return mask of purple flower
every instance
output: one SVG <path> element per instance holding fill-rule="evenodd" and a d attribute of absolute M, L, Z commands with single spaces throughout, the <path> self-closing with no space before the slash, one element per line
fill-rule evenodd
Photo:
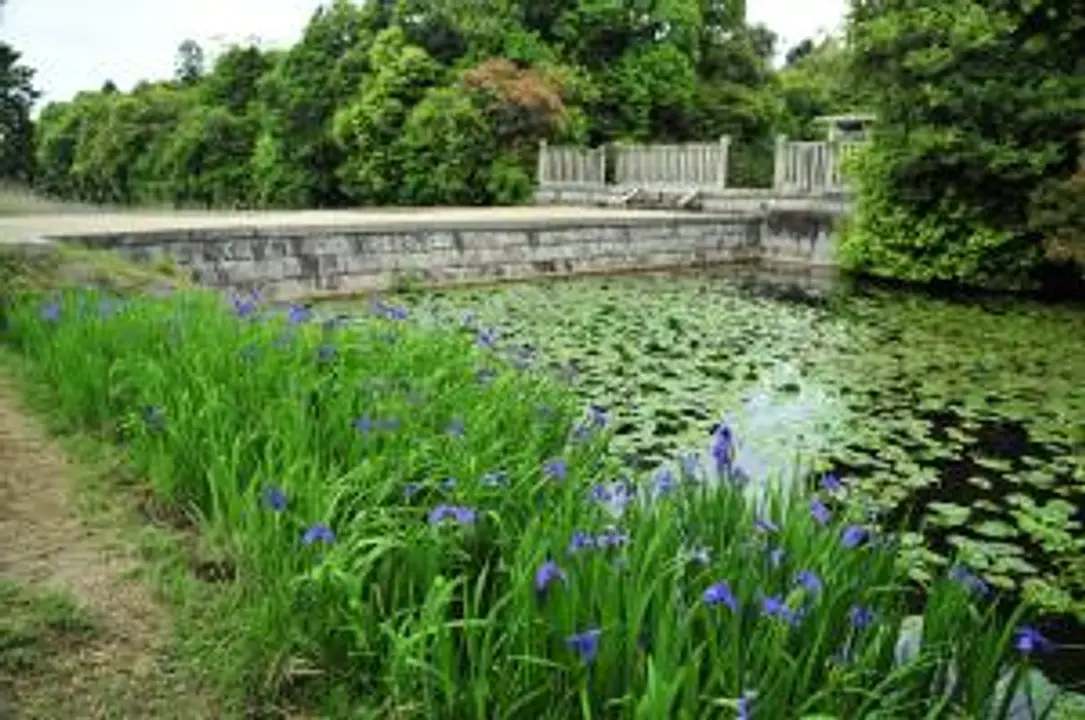
<path fill-rule="evenodd" d="M 275 512 L 280 512 L 286 509 L 287 499 L 285 492 L 279 486 L 269 486 L 263 490 L 263 500 L 266 507 Z"/>
<path fill-rule="evenodd" d="M 705 604 L 711 607 L 715 607 L 722 604 L 729 608 L 732 612 L 738 612 L 739 608 L 739 604 L 730 587 L 726 581 L 721 581 L 712 585 L 703 592 L 702 599 Z"/>
<path fill-rule="evenodd" d="M 492 328 L 489 329 L 481 330 L 477 333 L 476 341 L 479 346 L 487 348 L 492 348 L 496 345 L 499 334 L 499 330 Z"/>
<path fill-rule="evenodd" d="M 334 532 L 325 524 L 319 523 L 313 525 L 307 529 L 303 536 L 302 541 L 304 545 L 312 545 L 319 542 L 325 544 L 330 545 L 334 543 L 336 538 Z"/>
<path fill-rule="evenodd" d="M 710 448 L 710 452 L 716 464 L 717 471 L 724 472 L 730 468 L 734 452 L 734 445 L 732 432 L 727 425 L 724 423 L 719 425 L 713 434 Z"/>
<path fill-rule="evenodd" d="M 852 549 L 858 547 L 867 539 L 868 533 L 866 529 L 860 526 L 854 525 L 850 525 L 843 529 L 841 540 L 842 544 L 845 548 Z"/>
<path fill-rule="evenodd" d="M 662 468 L 656 472 L 653 482 L 653 497 L 658 498 L 667 495 L 674 489 L 676 485 L 673 474 L 669 468 Z"/>
<path fill-rule="evenodd" d="M 418 493 L 421 489 L 421 485 L 416 482 L 412 482 L 404 485 L 404 494 L 407 499 L 411 498 Z"/>
<path fill-rule="evenodd" d="M 375 429 L 375 424 L 372 418 L 367 413 L 354 420 L 353 424 L 356 431 L 363 435 L 367 435 Z"/>
<path fill-rule="evenodd" d="M 853 605 L 849 610 L 849 621 L 854 628 L 858 630 L 862 630 L 871 625 L 875 619 L 875 613 L 870 607 L 861 605 Z"/>
<path fill-rule="evenodd" d="M 762 616 L 770 618 L 776 618 L 784 621 L 791 625 L 797 624 L 799 618 L 780 596 L 762 596 L 761 600 L 762 610 Z"/>
<path fill-rule="evenodd" d="M 588 409 L 590 422 L 594 427 L 601 429 L 607 425 L 608 421 L 608 413 L 604 408 L 598 405 L 591 404 Z"/>
<path fill-rule="evenodd" d="M 61 312 L 61 304 L 55 300 L 42 306 L 40 313 L 40 317 L 47 322 L 55 323 L 59 320 Z"/>
<path fill-rule="evenodd" d="M 1045 637 L 1033 626 L 1027 625 L 1019 628 L 1015 636 L 1014 642 L 1014 646 L 1020 653 L 1028 655 L 1040 651 L 1046 652 L 1050 650 L 1053 646 L 1050 640 Z"/>
<path fill-rule="evenodd" d="M 769 519 L 763 516 L 759 516 L 755 521 L 755 528 L 760 532 L 767 534 L 777 533 L 779 530 L 779 526 Z"/>
<path fill-rule="evenodd" d="M 987 596 L 990 591 L 988 584 L 981 578 L 964 567 L 959 565 L 955 565 L 949 570 L 948 577 L 953 580 L 960 583 L 971 592 L 981 596 Z"/>
<path fill-rule="evenodd" d="M 831 494 L 835 494 L 843 490 L 843 484 L 834 473 L 827 473 L 821 477 L 820 483 L 825 491 Z"/>
<path fill-rule="evenodd" d="M 297 325 L 307 322 L 311 316 L 309 309 L 303 306 L 293 305 L 289 308 L 288 315 L 288 322 L 292 325 Z"/>
<path fill-rule="evenodd" d="M 597 654 L 601 633 L 601 629 L 593 628 L 582 633 L 573 635 L 566 638 L 565 642 L 568 648 L 574 651 L 579 655 L 582 662 L 586 664 L 591 664 L 594 660 Z"/>
<path fill-rule="evenodd" d="M 749 692 L 744 692 L 738 700 L 736 705 L 737 715 L 736 720 L 752 720 L 753 714 L 753 694 Z"/>
<path fill-rule="evenodd" d="M 441 524 L 447 520 L 454 520 L 457 524 L 465 525 L 474 523 L 476 519 L 476 514 L 475 510 L 465 507 L 453 505 L 439 505 L 429 512 L 428 521 L 431 525 Z"/>
<path fill-rule="evenodd" d="M 241 296 L 235 295 L 232 300 L 233 302 L 235 313 L 238 317 L 248 317 L 257 311 L 257 302 L 255 297 L 248 299 L 242 298 Z"/>
<path fill-rule="evenodd" d="M 828 524 L 832 518 L 832 513 L 819 498 L 813 497 L 810 502 L 810 511 L 813 518 L 818 524 L 823 526 Z"/>
<path fill-rule="evenodd" d="M 567 550 L 567 554 L 571 555 L 575 554 L 584 549 L 592 549 L 595 545 L 595 541 L 593 537 L 581 531 L 575 531 L 572 536 Z"/>
<path fill-rule="evenodd" d="M 701 468 L 700 459 L 698 455 L 694 453 L 688 453 L 683 456 L 681 461 L 684 476 L 688 480 L 699 480 Z"/>
<path fill-rule="evenodd" d="M 818 575 L 813 572 L 808 570 L 798 572 L 795 578 L 796 584 L 813 594 L 817 594 L 821 592 L 823 586 L 821 580 Z"/>
<path fill-rule="evenodd" d="M 544 463 L 543 470 L 544 475 L 552 479 L 560 481 L 564 480 L 567 476 L 567 463 L 563 458 L 557 457 L 549 460 Z"/>
<path fill-rule="evenodd" d="M 545 593 L 550 585 L 555 582 L 565 582 L 567 579 L 565 573 L 555 561 L 545 561 L 537 570 L 535 574 L 535 585 L 537 593 L 541 595 Z"/>
<path fill-rule="evenodd" d="M 453 418 L 450 422 L 446 430 L 447 434 L 453 437 L 460 438 L 464 436 L 465 432 L 465 425 L 463 420 L 459 418 Z"/>
<path fill-rule="evenodd" d="M 616 548 L 626 545 L 629 541 L 629 536 L 625 533 L 616 528 L 608 528 L 595 538 L 595 544 L 599 549 Z"/>

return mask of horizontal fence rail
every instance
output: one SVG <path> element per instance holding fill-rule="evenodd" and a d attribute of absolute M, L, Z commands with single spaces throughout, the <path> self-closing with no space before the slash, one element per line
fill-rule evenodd
<path fill-rule="evenodd" d="M 563 145 L 552 146 L 542 141 L 540 145 L 537 174 L 539 185 L 557 185 L 604 186 L 606 182 L 606 151 L 605 147 L 593 148 L 585 148 L 577 146 Z"/>
<path fill-rule="evenodd" d="M 843 167 L 847 158 L 864 145 L 866 141 L 789 141 L 782 136 L 777 139 L 775 155 L 774 189 L 780 192 L 810 194 L 842 192 L 847 190 L 847 183 L 843 173 Z"/>
<path fill-rule="evenodd" d="M 588 148 L 570 145 L 550 145 L 541 141 L 539 149 L 537 179 L 539 186 L 572 186 L 604 188 L 610 179 L 616 187 L 658 190 L 695 191 L 728 189 L 730 154 L 730 138 L 724 137 L 713 143 L 631 145 L 615 144 L 609 151 L 614 163 L 612 178 L 608 178 L 608 151 L 607 147 Z M 865 145 L 867 141 L 791 141 L 780 135 L 775 146 L 774 190 L 781 193 L 800 194 L 842 193 L 849 189 L 842 170 L 848 157 Z"/>
<path fill-rule="evenodd" d="M 715 143 L 661 144 L 645 145 L 616 145 L 615 150 L 615 183 L 619 185 L 646 188 L 705 189 L 722 189 L 727 187 L 729 144 L 729 139 L 725 137 Z"/>

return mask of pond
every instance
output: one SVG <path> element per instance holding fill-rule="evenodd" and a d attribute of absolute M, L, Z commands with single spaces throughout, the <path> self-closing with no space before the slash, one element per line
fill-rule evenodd
<path fill-rule="evenodd" d="M 804 473 L 834 471 L 865 491 L 889 523 L 909 522 L 916 578 L 937 569 L 941 559 L 959 553 L 993 583 L 1019 592 L 1024 586 L 1050 610 L 1063 616 L 1079 635 L 1085 609 L 1085 309 L 1042 305 L 1016 299 L 956 301 L 871 289 L 782 297 L 729 276 L 682 275 L 578 280 L 413 294 L 403 299 L 416 318 L 498 329 L 498 344 L 518 362 L 546 366 L 564 376 L 586 400 L 609 409 L 619 450 L 635 465 L 649 469 L 703 443 L 715 425 L 726 417 L 743 444 L 738 460 L 752 477 L 778 480 Z"/>

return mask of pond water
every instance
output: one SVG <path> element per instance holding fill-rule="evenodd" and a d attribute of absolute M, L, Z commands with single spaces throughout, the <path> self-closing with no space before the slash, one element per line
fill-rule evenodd
<path fill-rule="evenodd" d="M 872 289 L 837 290 L 820 296 L 768 293 L 732 278 L 700 275 L 590 279 L 417 294 L 402 299 L 418 318 L 498 329 L 500 346 L 520 361 L 547 366 L 565 376 L 586 400 L 609 408 L 616 434 L 616 448 L 637 465 L 649 469 L 705 442 L 714 425 L 726 417 L 743 443 L 739 461 L 753 478 L 793 478 L 796 466 L 808 474 L 833 470 L 864 490 L 893 522 L 909 520 L 917 577 L 937 568 L 939 560 L 957 552 L 995 583 L 1018 591 L 1025 586 L 1065 623 L 1054 632 L 1079 635 L 1085 611 L 1085 308 L 1040 305 L 1017 299 L 952 301 Z"/>

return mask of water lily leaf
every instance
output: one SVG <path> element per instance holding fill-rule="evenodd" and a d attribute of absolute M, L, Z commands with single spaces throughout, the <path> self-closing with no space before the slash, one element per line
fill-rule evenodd
<path fill-rule="evenodd" d="M 1012 537 L 1018 534 L 1018 529 L 1004 522 L 991 520 L 987 520 L 982 522 L 974 528 L 976 532 L 987 537 L 1002 538 Z"/>

